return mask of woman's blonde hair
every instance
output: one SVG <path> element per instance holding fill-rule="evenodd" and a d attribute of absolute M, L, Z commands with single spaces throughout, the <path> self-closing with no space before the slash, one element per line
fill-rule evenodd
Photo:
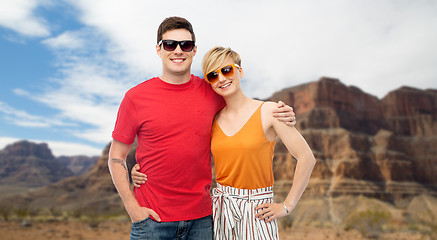
<path fill-rule="evenodd" d="M 217 46 L 208 51 L 205 55 L 203 59 L 202 66 L 202 71 L 204 76 L 210 72 L 215 70 L 223 64 L 227 59 L 231 59 L 234 63 L 241 67 L 241 58 L 239 54 L 231 49 L 232 48 L 226 48 L 219 46 Z"/>

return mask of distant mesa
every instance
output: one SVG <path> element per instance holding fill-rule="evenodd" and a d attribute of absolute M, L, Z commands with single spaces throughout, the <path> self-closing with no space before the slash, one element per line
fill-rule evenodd
<path fill-rule="evenodd" d="M 91 169 L 96 163 L 99 158 L 98 156 L 91 157 L 83 155 L 78 155 L 80 156 L 63 156 L 57 157 L 57 160 L 72 171 L 74 175 L 80 175 L 85 173 L 91 170 Z"/>
<path fill-rule="evenodd" d="M 36 208 L 48 208 L 51 206 L 59 209 L 71 211 L 81 211 L 97 213 L 120 213 L 124 211 L 123 206 L 111 179 L 107 165 L 108 155 L 110 145 L 109 143 L 103 151 L 96 164 L 92 167 L 90 171 L 86 172 L 79 176 L 69 177 L 52 184 L 48 185 L 37 190 L 30 191 L 16 196 L 10 196 L 6 198 L 6 202 L 13 199 L 16 205 L 23 205 L 27 206 L 31 205 Z M 135 154 L 136 142 L 128 154 L 128 160 L 130 169 L 135 162 Z"/>
<path fill-rule="evenodd" d="M 99 157 L 77 156 L 68 156 L 54 157 L 51 151 L 46 143 L 36 143 L 24 140 L 13 143 L 7 146 L 2 150 L 0 150 L 0 195 L 4 196 L 18 193 L 26 191 L 31 188 L 43 187 L 57 182 L 66 178 L 83 174 L 89 171 L 96 163 Z"/>
<path fill-rule="evenodd" d="M 58 181 L 64 178 L 69 177 L 74 175 L 72 171 L 62 164 L 53 156 L 51 151 L 46 143 L 34 143 L 23 140 L 7 146 L 2 150 L 0 152 L 0 184 L 8 184 L 29 187 L 38 187 L 45 186 Z"/>

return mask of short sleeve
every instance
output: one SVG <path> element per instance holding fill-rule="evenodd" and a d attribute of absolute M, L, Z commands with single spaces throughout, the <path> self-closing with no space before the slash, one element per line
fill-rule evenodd
<path fill-rule="evenodd" d="M 138 129 L 137 112 L 134 104 L 130 97 L 126 94 L 121 103 L 118 111 L 117 118 L 112 136 L 114 139 L 126 144 L 131 144 L 134 142 Z"/>

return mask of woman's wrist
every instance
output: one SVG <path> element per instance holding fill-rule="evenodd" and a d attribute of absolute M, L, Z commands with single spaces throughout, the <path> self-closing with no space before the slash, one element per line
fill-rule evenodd
<path fill-rule="evenodd" d="M 284 201 L 282 204 L 285 210 L 286 210 L 286 214 L 289 215 L 289 210 L 285 204 Z"/>

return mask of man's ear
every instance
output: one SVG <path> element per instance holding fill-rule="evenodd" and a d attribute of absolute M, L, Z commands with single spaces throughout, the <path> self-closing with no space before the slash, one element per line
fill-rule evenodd
<path fill-rule="evenodd" d="M 161 59 L 161 47 L 158 45 L 156 45 L 156 50 L 157 54 Z"/>
<path fill-rule="evenodd" d="M 192 51 L 193 51 L 193 57 L 196 55 L 197 51 L 197 45 L 195 45 Z"/>
<path fill-rule="evenodd" d="M 244 72 L 242 67 L 239 68 L 240 75 L 240 79 L 242 79 L 244 75 Z"/>

